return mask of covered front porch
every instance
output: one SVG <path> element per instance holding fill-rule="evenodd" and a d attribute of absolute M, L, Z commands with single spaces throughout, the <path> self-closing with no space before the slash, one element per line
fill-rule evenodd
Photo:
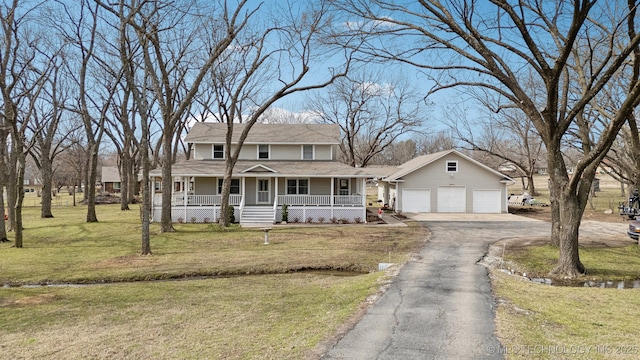
<path fill-rule="evenodd" d="M 366 221 L 366 195 L 365 178 L 344 177 L 301 178 L 270 176 L 241 176 L 232 178 L 229 202 L 234 208 L 235 221 L 242 224 L 257 223 L 280 223 L 283 219 L 283 208 L 287 208 L 288 222 L 333 222 L 337 221 L 358 223 Z M 222 177 L 204 176 L 181 176 L 173 178 L 172 199 L 172 221 L 198 223 L 216 222 L 220 218 Z M 161 193 L 156 192 L 153 197 L 153 221 L 159 221 L 161 212 Z"/>

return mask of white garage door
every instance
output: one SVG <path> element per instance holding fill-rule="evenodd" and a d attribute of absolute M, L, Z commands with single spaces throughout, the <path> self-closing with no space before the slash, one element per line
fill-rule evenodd
<path fill-rule="evenodd" d="M 501 213 L 501 190 L 473 190 L 473 213 Z"/>
<path fill-rule="evenodd" d="M 431 202 L 430 190 L 426 189 L 402 189 L 402 211 L 405 212 L 419 213 L 424 212 L 430 212 L 430 200 Z"/>
<path fill-rule="evenodd" d="M 466 187 L 438 187 L 437 202 L 437 212 L 466 212 Z"/>

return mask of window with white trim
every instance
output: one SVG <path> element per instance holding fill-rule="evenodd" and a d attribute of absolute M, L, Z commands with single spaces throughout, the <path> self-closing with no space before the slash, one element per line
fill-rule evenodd
<path fill-rule="evenodd" d="M 446 161 L 446 172 L 449 173 L 453 173 L 458 172 L 458 161 Z"/>
<path fill-rule="evenodd" d="M 269 145 L 258 145 L 258 159 L 269 159 Z"/>
<path fill-rule="evenodd" d="M 214 144 L 213 147 L 213 159 L 224 159 L 224 145 L 220 144 Z"/>
<path fill-rule="evenodd" d="M 314 158 L 314 146 L 312 145 L 303 145 L 302 148 L 302 159 L 305 160 L 313 160 Z"/>
<path fill-rule="evenodd" d="M 231 179 L 230 194 L 240 194 L 240 179 L 235 178 L 237 179 Z M 218 181 L 218 194 L 222 194 L 222 188 L 223 180 L 225 179 L 219 178 Z"/>
<path fill-rule="evenodd" d="M 309 195 L 309 179 L 287 179 L 287 190 L 286 190 L 288 195 Z"/>

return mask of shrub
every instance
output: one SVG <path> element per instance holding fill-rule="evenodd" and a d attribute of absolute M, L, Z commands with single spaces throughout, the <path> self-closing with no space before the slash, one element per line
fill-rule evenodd
<path fill-rule="evenodd" d="M 206 225 L 207 224 L 210 222 L 210 218 L 206 217 L 203 219 L 203 221 Z"/>
<path fill-rule="evenodd" d="M 358 224 L 362 223 L 362 219 L 359 217 L 355 217 L 354 220 L 354 222 Z"/>
<path fill-rule="evenodd" d="M 313 218 L 309 216 L 309 217 L 306 218 L 306 223 L 311 223 L 313 222 Z"/>
<path fill-rule="evenodd" d="M 340 218 L 339 223 L 343 224 L 347 224 L 350 223 L 349 220 L 343 217 L 344 218 Z"/>
<path fill-rule="evenodd" d="M 293 220 L 293 223 L 299 223 L 300 221 L 301 220 L 297 217 L 296 216 Z"/>
<path fill-rule="evenodd" d="M 190 220 L 191 223 L 194 224 L 195 224 L 197 219 L 195 218 L 197 217 L 191 217 Z"/>
<path fill-rule="evenodd" d="M 183 223 L 184 221 L 185 220 L 181 217 L 180 217 L 177 219 L 178 223 Z"/>
<path fill-rule="evenodd" d="M 234 208 L 232 205 L 228 205 L 227 209 L 228 217 L 230 223 L 235 223 L 235 213 Z"/>
<path fill-rule="evenodd" d="M 318 221 L 320 224 L 324 223 L 325 219 L 324 217 L 320 217 L 319 216 Z"/>
<path fill-rule="evenodd" d="M 283 204 L 282 207 L 282 221 L 284 222 L 288 222 L 288 206 L 287 204 Z"/>
<path fill-rule="evenodd" d="M 335 217 L 333 217 L 330 219 L 331 223 L 336 224 L 338 223 L 338 219 Z"/>

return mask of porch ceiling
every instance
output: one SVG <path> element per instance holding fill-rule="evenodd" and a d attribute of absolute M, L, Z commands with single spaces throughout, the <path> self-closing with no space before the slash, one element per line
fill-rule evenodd
<path fill-rule="evenodd" d="M 355 177 L 364 178 L 371 177 L 371 175 L 359 168 L 355 168 L 335 161 L 290 161 L 266 160 L 258 161 L 256 160 L 240 160 L 235 164 L 233 176 L 240 177 L 253 177 L 268 174 L 271 176 L 286 177 Z M 225 168 L 225 160 L 189 160 L 177 163 L 172 166 L 172 176 L 220 177 L 224 176 Z M 161 169 L 156 169 L 150 172 L 150 176 L 162 176 Z M 265 171 L 265 167 L 274 171 L 270 172 Z"/>

